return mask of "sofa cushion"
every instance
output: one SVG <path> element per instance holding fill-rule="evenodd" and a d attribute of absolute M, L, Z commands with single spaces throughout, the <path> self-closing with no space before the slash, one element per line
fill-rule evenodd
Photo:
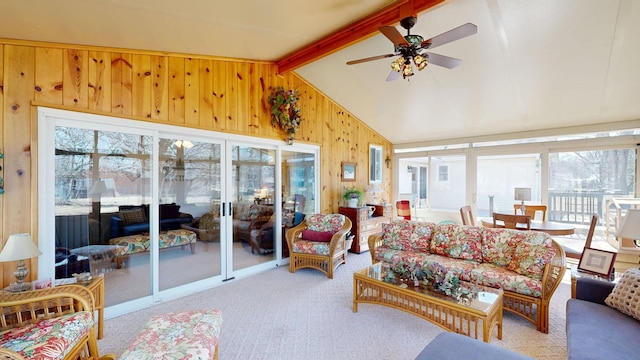
<path fill-rule="evenodd" d="M 555 250 L 552 245 L 552 239 L 548 234 L 541 232 L 527 232 L 526 241 L 518 244 L 514 252 L 512 260 L 507 267 L 507 269 L 522 275 L 528 276 L 534 279 L 540 280 L 542 278 L 546 264 L 552 259 L 555 254 Z"/>
<path fill-rule="evenodd" d="M 446 269 L 446 273 L 450 273 L 459 279 L 465 281 L 471 281 L 471 271 L 477 267 L 479 263 L 469 260 L 454 259 L 444 256 L 432 254 L 429 256 L 424 258 L 421 268 L 424 270 L 430 270 L 431 273 L 433 270 Z"/>
<path fill-rule="evenodd" d="M 483 262 L 505 267 L 511 263 L 517 244 L 524 241 L 523 237 L 527 233 L 515 230 L 502 228 L 487 228 L 483 230 L 482 249 L 482 260 Z"/>
<path fill-rule="evenodd" d="M 621 278 L 612 291 L 605 300 L 605 303 L 615 309 L 640 321 L 640 269 L 636 268 L 630 268 L 624 272 Z"/>
<path fill-rule="evenodd" d="M 82 311 L 46 320 L 12 329 L 4 332 L 0 336 L 0 347 L 9 349 L 17 352 L 28 359 L 62 359 L 80 340 L 84 335 L 88 333 L 90 328 L 94 326 L 91 312 Z"/>
<path fill-rule="evenodd" d="M 134 208 L 136 209 L 126 210 L 120 211 L 119 216 L 123 221 L 125 226 L 127 225 L 143 223 L 147 222 L 146 216 L 143 208 Z"/>
<path fill-rule="evenodd" d="M 382 224 L 383 237 L 381 246 L 388 249 L 405 250 L 413 250 L 416 248 L 411 245 L 411 239 L 413 235 L 414 227 L 414 223 L 406 220 L 400 220 L 390 223 L 386 223 Z"/>
<path fill-rule="evenodd" d="M 334 234 L 333 232 L 323 232 L 310 230 L 306 229 L 307 230 L 303 230 L 301 234 L 301 238 L 305 240 L 321 242 L 330 242 Z"/>
<path fill-rule="evenodd" d="M 307 229 L 310 230 L 322 232 L 330 232 L 335 233 L 340 231 L 345 222 L 345 216 L 341 214 L 312 214 L 307 219 Z"/>
<path fill-rule="evenodd" d="M 446 256 L 453 258 L 467 260 L 482 261 L 482 227 L 450 224 L 436 225 L 430 248 L 431 253 Z"/>
<path fill-rule="evenodd" d="M 170 203 L 172 204 L 160 204 L 159 207 L 159 215 L 161 220 L 164 219 L 171 219 L 178 218 L 180 215 L 180 211 L 179 213 L 180 206 L 175 203 Z"/>
<path fill-rule="evenodd" d="M 434 231 L 435 227 L 435 223 L 423 222 L 414 222 L 414 229 L 409 239 L 409 245 L 413 250 L 425 252 L 430 252 L 430 246 Z"/>
<path fill-rule="evenodd" d="M 244 221 L 251 220 L 249 212 L 250 209 L 253 204 L 251 203 L 234 203 L 233 206 L 233 219 L 244 220 Z"/>
<path fill-rule="evenodd" d="M 329 246 L 329 242 L 319 242 L 304 240 L 298 240 L 293 243 L 293 252 L 300 253 L 328 256 L 330 248 Z"/>
<path fill-rule="evenodd" d="M 524 295 L 540 298 L 542 295 L 542 280 L 536 279 L 510 271 L 505 268 L 491 264 L 483 263 L 471 270 L 470 281 L 477 284 L 495 288 L 500 288 L 504 290 L 510 291 Z"/>
<path fill-rule="evenodd" d="M 638 334 L 640 330 L 640 322 L 608 306 L 577 299 L 569 299 L 566 304 L 566 319 L 567 351 L 569 360 L 622 359 L 637 359 L 640 346 L 640 338 Z"/>

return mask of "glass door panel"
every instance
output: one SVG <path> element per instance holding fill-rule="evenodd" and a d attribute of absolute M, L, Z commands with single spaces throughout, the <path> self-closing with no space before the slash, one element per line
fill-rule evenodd
<path fill-rule="evenodd" d="M 159 237 L 159 289 L 163 290 L 195 281 L 221 275 L 220 222 L 221 172 L 221 145 L 174 138 L 159 138 L 159 200 L 158 210 L 160 230 Z"/>
<path fill-rule="evenodd" d="M 226 240 L 230 246 L 232 256 L 233 270 L 238 270 L 269 261 L 275 259 L 274 227 L 275 219 L 274 213 L 275 189 L 275 169 L 276 151 L 272 149 L 259 148 L 253 146 L 231 145 L 231 159 L 232 215 L 231 236 Z"/>
<path fill-rule="evenodd" d="M 55 180 L 56 278 L 71 277 L 73 272 L 90 271 L 95 274 L 104 273 L 106 293 L 105 302 L 107 306 L 146 296 L 151 293 L 150 266 L 150 254 L 144 251 L 144 239 L 150 234 L 149 207 L 151 196 L 151 136 L 57 126 L 55 130 Z"/>
<path fill-rule="evenodd" d="M 477 160 L 477 216 L 484 217 L 491 217 L 493 212 L 514 214 L 514 204 L 521 202 L 516 200 L 515 188 L 529 188 L 531 195 L 530 200 L 524 203 L 529 204 L 541 204 L 541 159 L 540 154 L 520 154 L 514 155 L 479 156 Z"/>
<path fill-rule="evenodd" d="M 316 205 L 315 200 L 315 154 L 300 152 L 283 150 L 281 154 L 282 188 L 282 221 L 281 230 L 279 235 L 282 246 L 282 257 L 289 257 L 285 236 L 286 230 L 297 225 L 309 214 L 315 212 Z"/>

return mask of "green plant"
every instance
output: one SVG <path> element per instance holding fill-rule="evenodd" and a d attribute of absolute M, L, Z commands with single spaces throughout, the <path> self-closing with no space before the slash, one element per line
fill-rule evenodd
<path fill-rule="evenodd" d="M 362 191 L 354 185 L 354 186 L 347 188 L 344 189 L 343 195 L 343 199 L 347 201 L 351 199 L 356 198 L 360 201 L 364 195 Z"/>
<path fill-rule="evenodd" d="M 300 94 L 298 90 L 286 90 L 282 87 L 272 88 L 272 91 L 268 98 L 269 103 L 271 106 L 271 120 L 273 126 L 278 126 L 285 131 L 288 135 L 286 139 L 289 143 L 292 143 L 296 132 L 299 128 L 302 119 L 300 108 L 298 104 Z"/>

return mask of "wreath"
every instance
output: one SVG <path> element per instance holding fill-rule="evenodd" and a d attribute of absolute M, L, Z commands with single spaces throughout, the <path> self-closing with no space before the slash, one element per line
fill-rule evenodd
<path fill-rule="evenodd" d="M 271 106 L 271 122 L 273 126 L 278 126 L 288 134 L 286 139 L 290 145 L 291 144 L 302 120 L 298 103 L 300 96 L 299 90 L 286 90 L 282 87 L 272 88 L 272 91 L 268 98 L 268 100 Z"/>

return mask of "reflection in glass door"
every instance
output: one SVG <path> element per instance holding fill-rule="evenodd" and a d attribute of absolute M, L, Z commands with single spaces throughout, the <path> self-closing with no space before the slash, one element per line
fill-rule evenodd
<path fill-rule="evenodd" d="M 150 232 L 149 205 L 151 198 L 151 136 L 57 126 L 55 130 L 55 214 L 56 278 L 70 277 L 74 273 L 89 271 L 95 275 L 103 273 L 105 277 L 106 306 L 146 296 L 151 294 L 150 269 L 150 253 L 142 250 Z"/>
<path fill-rule="evenodd" d="M 231 200 L 232 206 L 231 233 L 226 242 L 231 246 L 233 271 L 270 261 L 275 259 L 274 230 L 279 231 L 279 226 L 274 226 L 275 220 L 274 212 L 275 204 L 275 169 L 276 151 L 272 149 L 261 148 L 253 146 L 231 145 L 231 183 L 232 189 Z"/>
<path fill-rule="evenodd" d="M 159 138 L 159 190 L 158 213 L 160 229 L 159 238 L 159 289 L 163 290 L 221 274 L 220 220 L 221 172 L 221 145 L 180 138 Z"/>

